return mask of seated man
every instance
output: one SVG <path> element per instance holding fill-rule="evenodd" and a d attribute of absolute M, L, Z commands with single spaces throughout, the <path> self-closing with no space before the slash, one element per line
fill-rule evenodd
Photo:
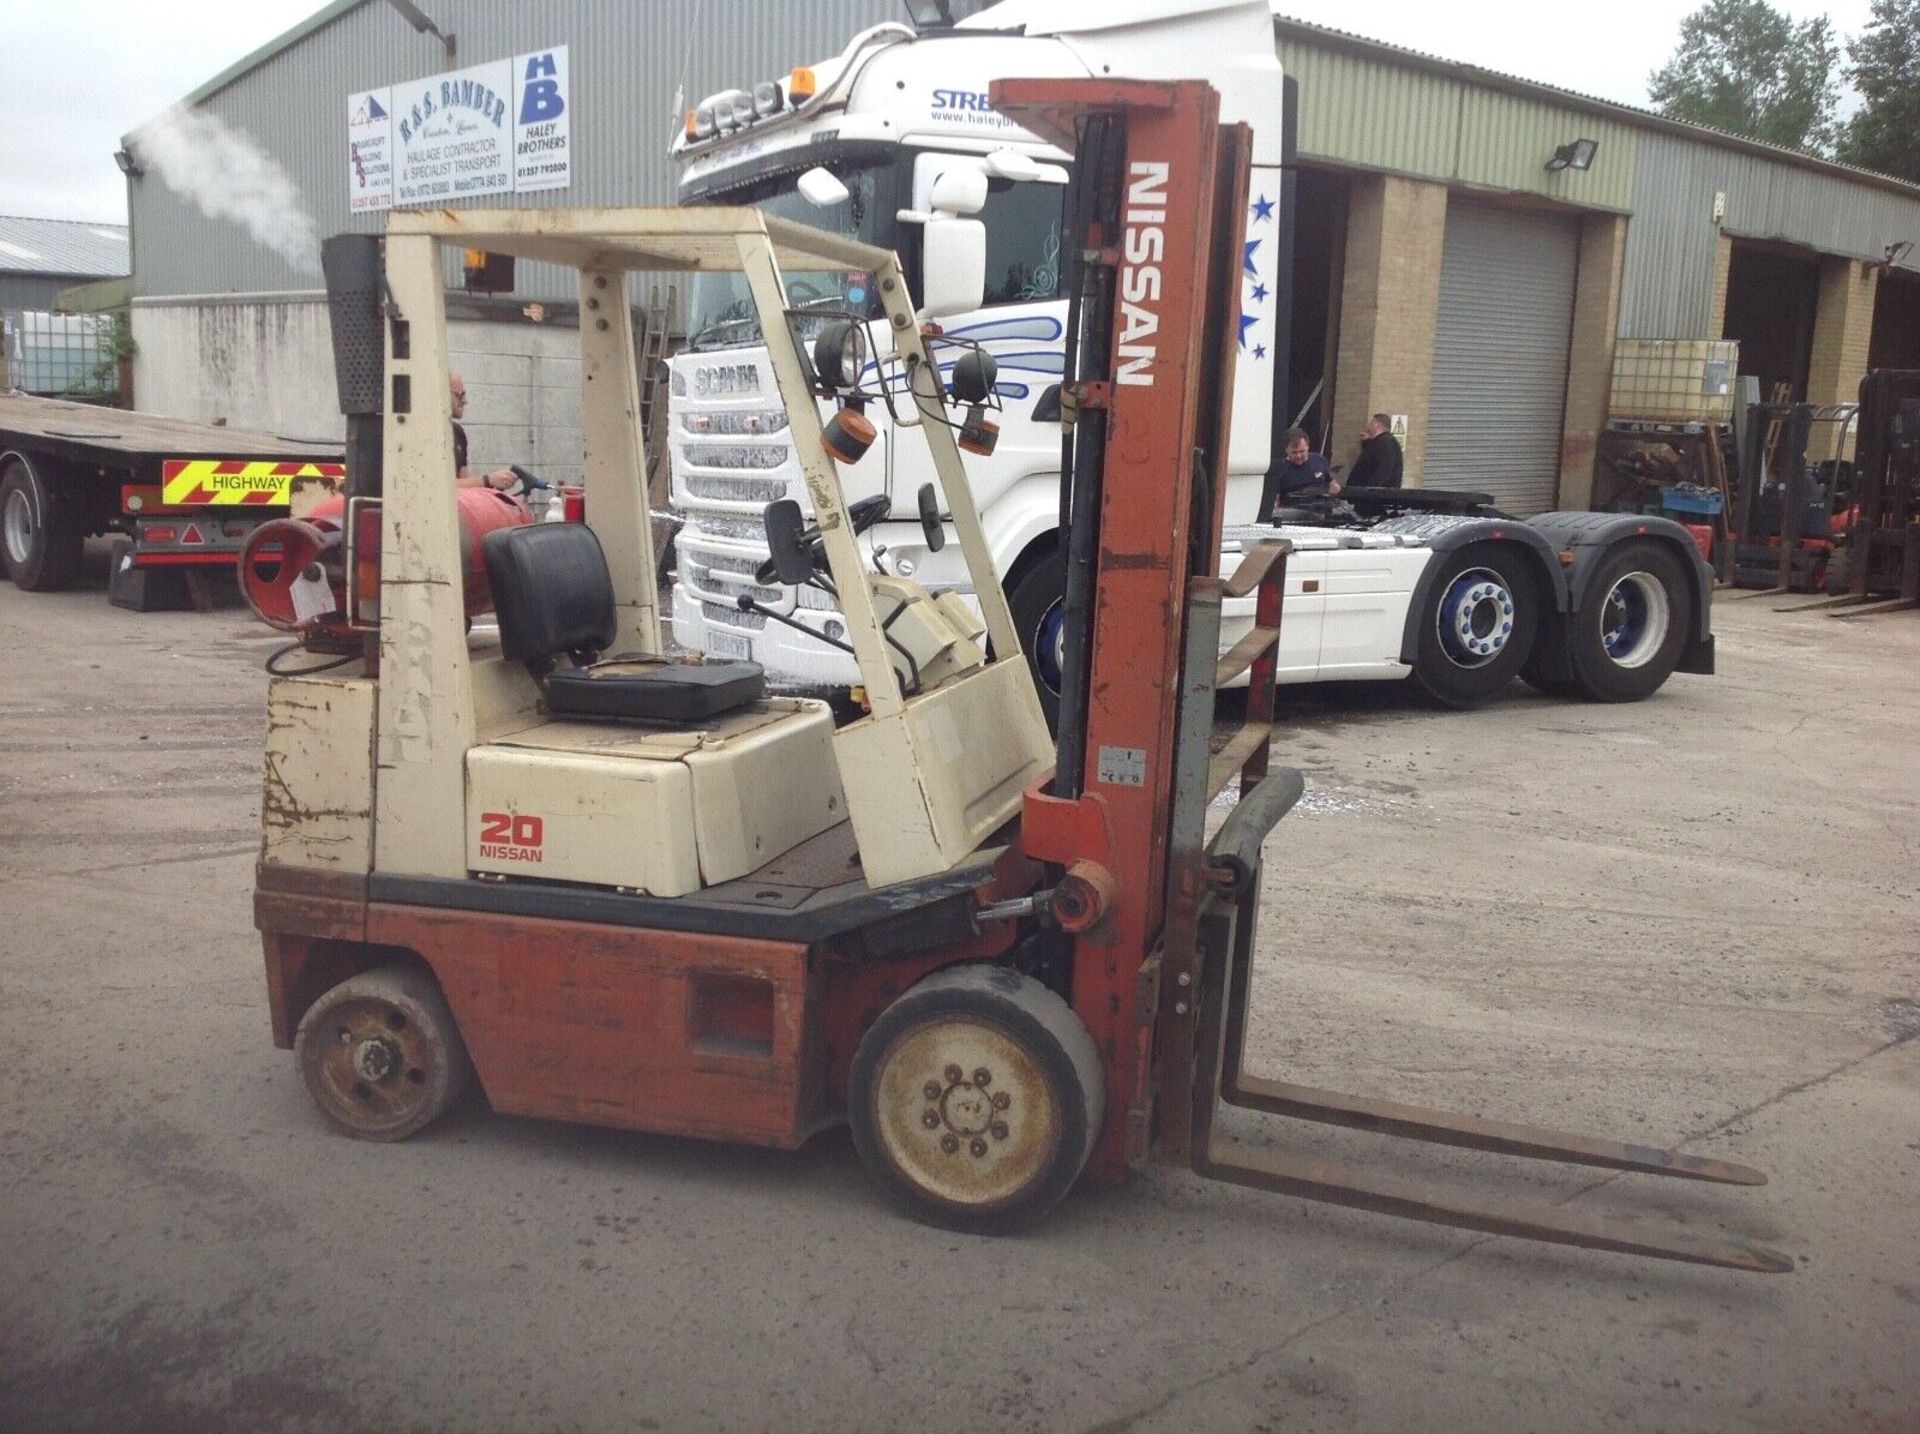
<path fill-rule="evenodd" d="M 1339 493 L 1341 484 L 1325 457 L 1312 451 L 1310 438 L 1306 431 L 1296 427 L 1287 432 L 1284 460 L 1270 480 L 1261 516 L 1261 521 L 1271 521 L 1275 509 L 1316 505 Z"/>

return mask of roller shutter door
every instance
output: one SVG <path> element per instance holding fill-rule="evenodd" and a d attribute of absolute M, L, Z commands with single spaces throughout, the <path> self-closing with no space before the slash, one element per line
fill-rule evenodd
<path fill-rule="evenodd" d="M 1578 254 L 1578 221 L 1566 216 L 1498 207 L 1454 197 L 1448 203 L 1423 483 L 1430 487 L 1490 491 L 1503 509 L 1523 517 L 1555 506 Z"/>

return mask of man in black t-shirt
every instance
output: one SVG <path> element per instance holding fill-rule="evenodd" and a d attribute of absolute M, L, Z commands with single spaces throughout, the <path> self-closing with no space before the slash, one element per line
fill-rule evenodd
<path fill-rule="evenodd" d="M 1313 451 L 1307 431 L 1297 427 L 1288 431 L 1285 440 L 1284 459 L 1271 476 L 1263 502 L 1262 521 L 1271 520 L 1273 509 L 1317 505 L 1338 493 L 1341 484 L 1325 457 Z"/>
<path fill-rule="evenodd" d="M 1399 441 L 1392 435 L 1390 415 L 1378 413 L 1373 415 L 1363 432 L 1360 452 L 1350 471 L 1347 481 L 1348 486 L 1366 486 L 1398 489 L 1402 486 L 1403 456 Z"/>
<path fill-rule="evenodd" d="M 457 486 L 468 487 L 490 486 L 501 489 L 509 488 L 519 481 L 511 469 L 500 469 L 483 475 L 473 472 L 468 465 L 468 442 L 466 433 L 459 420 L 463 416 L 467 401 L 466 388 L 462 374 L 451 372 L 449 377 L 455 481 Z"/>

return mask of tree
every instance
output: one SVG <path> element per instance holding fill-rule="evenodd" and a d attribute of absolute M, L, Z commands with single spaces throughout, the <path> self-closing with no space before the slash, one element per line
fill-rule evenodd
<path fill-rule="evenodd" d="M 1920 0 L 1874 0 L 1871 19 L 1865 31 L 1848 43 L 1848 78 L 1862 96 L 1863 104 L 1842 129 L 1837 157 L 1852 164 L 1920 182 Z"/>
<path fill-rule="evenodd" d="M 1663 113 L 1675 119 L 1706 125 L 1789 148 L 1826 154 L 1833 140 L 1836 93 L 1833 79 L 1839 47 L 1825 15 L 1798 23 L 1763 0 L 1710 0 L 1683 21 L 1679 46 L 1667 64 L 1650 77 L 1650 95 Z"/>

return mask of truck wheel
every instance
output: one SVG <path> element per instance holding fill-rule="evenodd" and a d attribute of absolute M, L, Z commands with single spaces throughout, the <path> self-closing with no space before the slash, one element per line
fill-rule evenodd
<path fill-rule="evenodd" d="M 1012 620 L 1035 683 L 1050 732 L 1057 731 L 1061 674 L 1065 564 L 1064 555 L 1056 552 L 1037 562 L 1007 594 Z"/>
<path fill-rule="evenodd" d="M 1573 682 L 1580 694 L 1597 702 L 1639 701 L 1656 691 L 1674 670 L 1692 621 L 1692 600 L 1686 573 L 1672 551 L 1658 543 L 1640 541 L 1625 543 L 1602 559 L 1587 588 L 1584 604 L 1568 618 L 1569 656 Z"/>
<path fill-rule="evenodd" d="M 0 472 L 0 558 L 15 585 L 25 591 L 47 591 L 60 589 L 71 583 L 80 569 L 85 532 L 65 503 L 52 493 L 43 478 L 25 461 L 15 457 Z"/>
<path fill-rule="evenodd" d="M 1438 701 L 1452 707 L 1469 707 L 1488 700 L 1507 686 L 1525 663 L 1531 651 L 1539 623 L 1537 588 L 1524 555 L 1508 544 L 1472 544 L 1447 557 L 1436 575 L 1421 623 L 1414 673 L 1423 688 Z"/>
<path fill-rule="evenodd" d="M 940 972 L 915 985 L 886 1009 L 863 1037 L 851 1067 L 848 1114 L 856 1147 L 875 1178 L 912 1214 L 928 1223 L 975 1233 L 1004 1233 L 1032 1224 L 1054 1207 L 1077 1179 L 1102 1128 L 1105 1107 L 1102 1066 L 1092 1038 L 1068 1004 L 1042 984 L 1005 966 L 965 965 Z"/>
<path fill-rule="evenodd" d="M 1579 692 L 1568 672 L 1569 666 L 1565 653 L 1567 619 L 1559 613 L 1543 612 L 1533 648 L 1521 670 L 1522 679 L 1541 693 L 1564 698 L 1578 696 Z"/>
<path fill-rule="evenodd" d="M 347 1136 L 388 1143 L 404 1139 L 430 1124 L 456 1101 L 472 1078 L 472 1066 L 450 1010 L 430 975 L 394 964 L 366 972 L 339 983 L 317 1000 L 300 1022 L 295 1039 L 296 1056 L 309 1093 L 327 1121 Z"/>

